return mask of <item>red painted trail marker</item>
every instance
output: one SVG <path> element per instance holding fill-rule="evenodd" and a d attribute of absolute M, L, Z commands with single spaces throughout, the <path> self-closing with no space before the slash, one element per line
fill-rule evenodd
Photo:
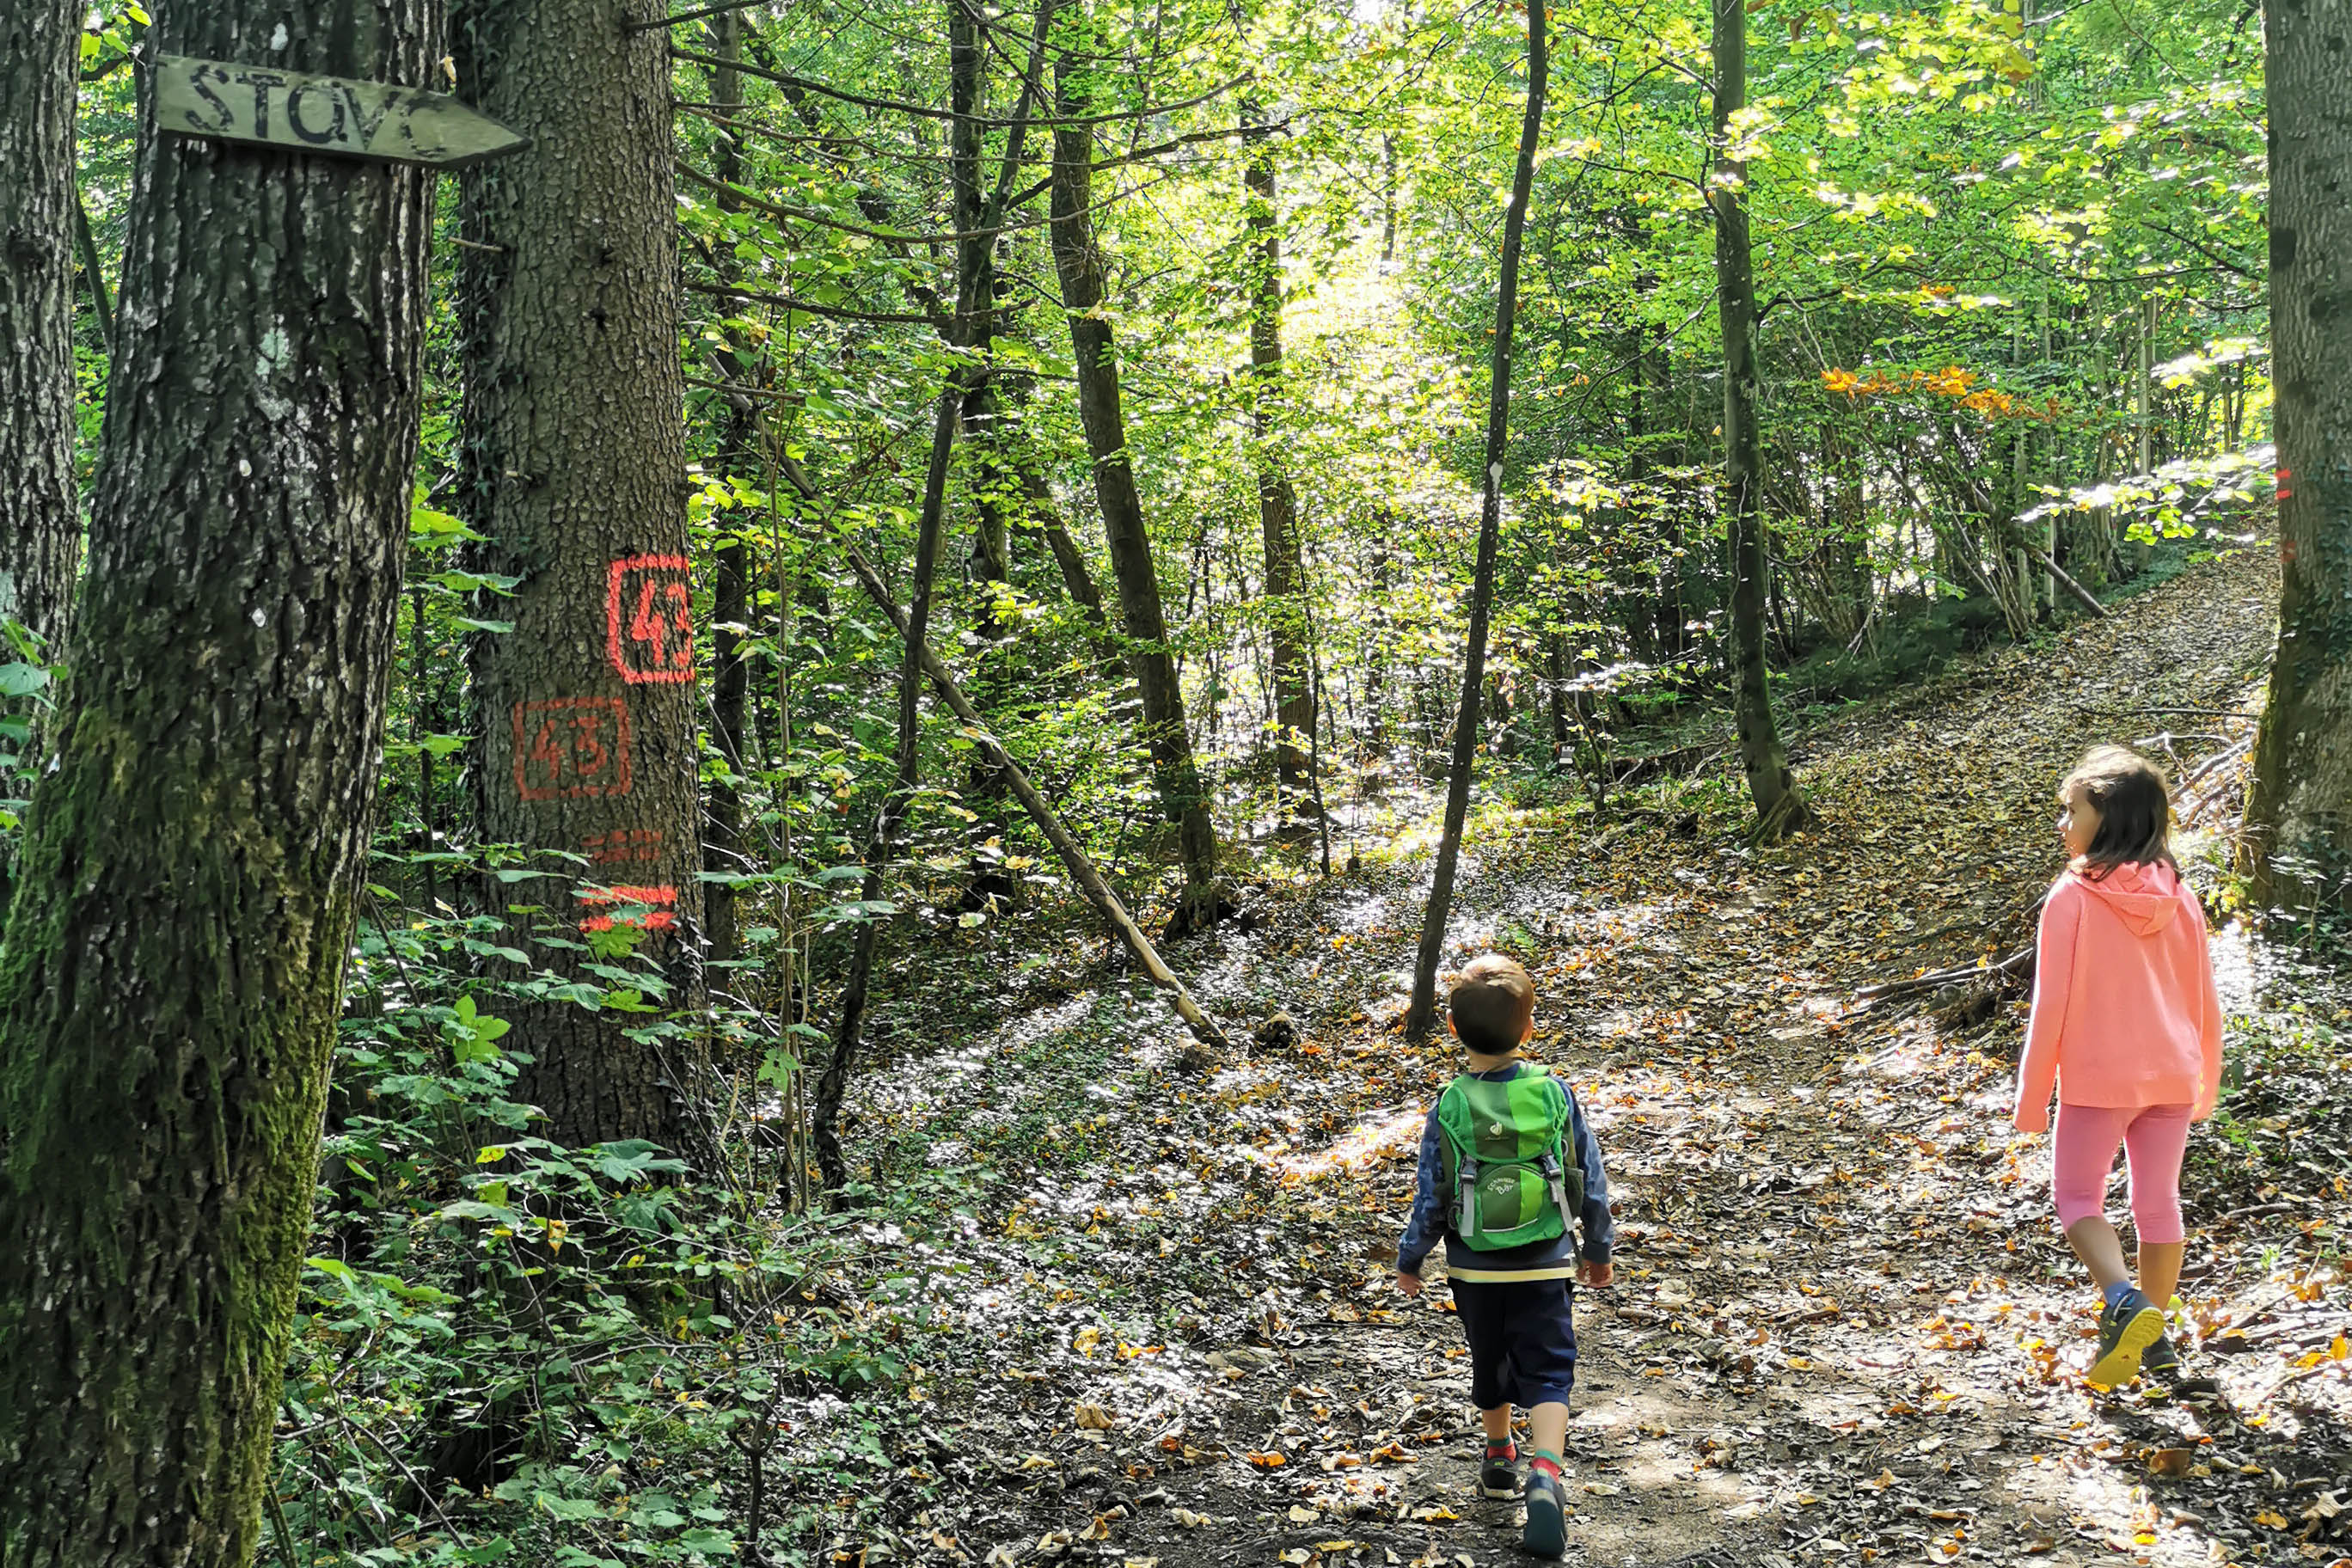
<path fill-rule="evenodd" d="M 593 933 L 613 930 L 617 926 L 629 926 L 651 931 L 671 929 L 677 924 L 676 904 L 678 891 L 674 885 L 649 886 L 620 884 L 610 887 L 591 888 L 581 890 L 576 897 L 593 911 L 579 921 L 582 931 Z"/>
<path fill-rule="evenodd" d="M 688 682 L 693 677 L 694 658 L 689 561 L 682 555 L 637 555 L 616 560 L 609 566 L 606 600 L 608 658 L 615 671 L 629 684 Z"/>
<path fill-rule="evenodd" d="M 625 699 L 581 697 L 518 702 L 512 710 L 514 749 L 513 775 L 519 794 L 526 801 L 625 795 L 630 791 L 630 721 Z"/>
<path fill-rule="evenodd" d="M 651 862 L 659 858 L 665 837 L 658 829 L 624 828 L 587 835 L 582 841 L 582 848 L 593 865 L 605 865 Z"/>

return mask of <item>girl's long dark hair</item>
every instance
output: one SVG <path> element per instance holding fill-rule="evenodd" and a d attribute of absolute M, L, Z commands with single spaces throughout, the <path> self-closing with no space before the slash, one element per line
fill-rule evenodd
<path fill-rule="evenodd" d="M 2169 847 L 2170 810 L 2168 783 L 2158 765 L 2129 747 L 2109 744 L 2093 747 L 2063 782 L 2058 793 L 2061 805 L 2069 803 L 2078 785 L 2100 816 L 2100 825 L 2084 858 L 2080 874 L 2098 881 L 2122 864 L 2162 864 L 2179 872 Z"/>

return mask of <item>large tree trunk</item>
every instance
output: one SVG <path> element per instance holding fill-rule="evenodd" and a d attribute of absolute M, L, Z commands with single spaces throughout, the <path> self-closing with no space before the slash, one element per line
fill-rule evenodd
<path fill-rule="evenodd" d="M 1276 174 L 1262 113 L 1246 109 L 1250 157 L 1245 169 L 1246 224 L 1251 235 L 1251 356 L 1255 378 L 1252 432 L 1256 445 L 1258 497 L 1263 537 L 1264 595 L 1271 613 L 1270 634 L 1276 721 L 1281 731 L 1277 744 L 1278 777 L 1298 812 L 1311 788 L 1307 746 L 1318 721 L 1305 643 L 1305 610 L 1299 599 L 1303 583 L 1296 493 L 1274 443 L 1276 405 L 1282 395 L 1284 367 L 1279 226 Z"/>
<path fill-rule="evenodd" d="M 1745 12 L 1741 0 L 1714 0 L 1712 48 L 1715 75 L 1713 126 L 1719 154 L 1708 199 L 1715 214 L 1717 296 L 1726 361 L 1724 425 L 1725 469 L 1724 498 L 1732 578 L 1731 636 L 1736 728 L 1742 765 L 1759 816 L 1756 832 L 1759 841 L 1773 842 L 1805 824 L 1810 811 L 1788 764 L 1770 706 L 1765 639 L 1766 551 L 1759 501 L 1760 486 L 1754 335 L 1755 318 L 1744 161 L 1734 155 L 1732 120 L 1745 103 Z"/>
<path fill-rule="evenodd" d="M 73 254 L 77 205 L 74 137 L 80 27 L 88 7 L 79 0 L 25 0 L 0 14 L 0 618 L 15 619 L 54 645 L 62 636 L 69 606 L 78 537 L 74 474 Z"/>
<path fill-rule="evenodd" d="M 91 512 L 91 569 L 51 759 L 31 806 L 25 870 L 0 962 L 0 1533 L 10 1563 L 242 1568 L 254 1558 L 289 1324 L 310 1212 L 341 975 L 367 854 L 404 552 L 419 407 L 431 178 L 417 169 L 171 137 L 143 116 L 123 278 L 122 339 Z M 443 46 L 434 0 L 380 0 L 293 37 L 277 58 L 289 68 L 425 86 Z M 290 14 L 278 0 L 163 6 L 149 46 L 166 54 L 239 58 Z"/>
<path fill-rule="evenodd" d="M 2352 169 L 2352 100 L 2343 89 L 2344 61 L 2352 51 L 2352 6 L 2344 0 L 2307 0 L 2265 7 L 2271 143 L 2270 258 L 2281 571 L 2280 638 L 2261 731 L 2247 814 L 2247 840 L 2257 894 L 2265 904 L 2347 903 L 2352 845 L 2352 624 L 2344 612 L 2352 596 L 2352 315 L 2342 305 L 2352 288 L 2352 205 L 2347 203 L 2347 169 Z"/>
<path fill-rule="evenodd" d="M 512 598 L 486 598 L 480 615 L 513 622 L 511 633 L 476 635 L 467 652 L 478 747 L 473 778 L 485 837 L 534 850 L 539 878 L 490 889 L 500 909 L 517 906 L 517 939 L 560 973 L 574 970 L 580 953 L 528 940 L 541 925 L 575 942 L 635 943 L 667 980 L 666 1004 L 688 1004 L 698 990 L 702 905 L 692 681 L 696 673 L 685 497 L 671 117 L 666 36 L 629 27 L 661 16 L 658 0 L 475 0 L 462 11 L 457 49 L 461 93 L 532 139 L 528 152 L 466 173 L 458 319 L 464 370 L 462 505 L 485 542 L 472 552 L 477 568 L 522 578 Z M 509 1005 L 513 1044 L 532 1056 L 517 1092 L 547 1112 L 546 1135 L 568 1145 L 637 1137 L 679 1147 L 683 1065 L 629 1037 L 638 1016 L 558 1002 Z"/>
<path fill-rule="evenodd" d="M 1081 121 L 1088 100 L 1072 57 L 1066 52 L 1056 62 L 1057 107 L 1051 192 L 1052 245 L 1074 348 L 1079 408 L 1092 461 L 1093 475 L 1143 714 L 1144 734 L 1162 812 L 1175 825 L 1185 886 L 1170 929 L 1182 932 L 1213 923 L 1223 906 L 1215 878 L 1217 850 L 1207 789 L 1193 755 L 1177 668 L 1170 649 L 1150 541 L 1132 469 L 1123 418 L 1116 349 L 1108 321 L 1101 313 L 1107 285 L 1091 219 L 1094 134 Z"/>
<path fill-rule="evenodd" d="M 1456 721 L 1442 834 L 1422 929 L 1405 1033 L 1413 1039 L 1427 1034 L 1435 1015 L 1437 966 L 1442 956 L 1475 752 L 1499 533 L 1519 263 L 1548 81 L 1548 7 L 1533 4 L 1527 8 L 1528 83 L 1502 243 L 1492 359 L 1481 518 L 1459 712 Z"/>

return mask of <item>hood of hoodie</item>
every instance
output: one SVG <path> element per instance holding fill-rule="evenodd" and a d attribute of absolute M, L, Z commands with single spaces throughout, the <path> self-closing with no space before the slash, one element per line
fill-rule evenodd
<path fill-rule="evenodd" d="M 2116 865 L 2103 877 L 2085 876 L 2079 861 L 2071 868 L 2083 887 L 2117 914 L 2128 930 L 2142 937 L 2155 936 L 2170 925 L 2181 909 L 2178 879 L 2171 868 L 2160 863 Z"/>

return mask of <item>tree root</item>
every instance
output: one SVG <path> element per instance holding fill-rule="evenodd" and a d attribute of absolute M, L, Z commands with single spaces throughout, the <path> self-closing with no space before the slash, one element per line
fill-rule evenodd
<path fill-rule="evenodd" d="M 1751 845 L 1765 846 L 1777 844 L 1813 825 L 1818 819 L 1803 792 L 1792 786 L 1783 794 L 1769 810 L 1762 814 L 1747 837 Z"/>

